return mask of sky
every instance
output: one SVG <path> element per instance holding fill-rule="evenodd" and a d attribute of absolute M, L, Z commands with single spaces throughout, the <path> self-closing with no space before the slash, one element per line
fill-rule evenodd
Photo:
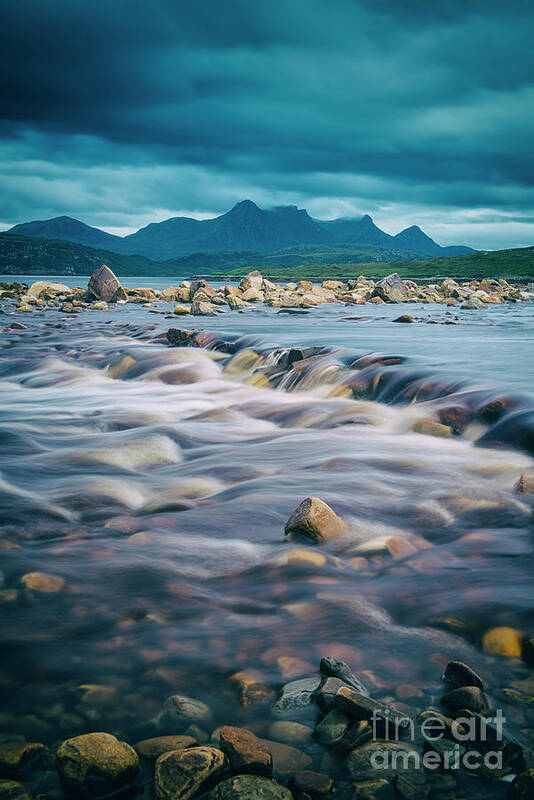
<path fill-rule="evenodd" d="M 239 200 L 251 199 L 263 208 L 295 203 L 320 219 L 368 214 L 390 234 L 416 223 L 441 244 L 463 244 L 490 249 L 534 244 L 534 46 L 534 4 L 529 0 L 251 0 L 93 0 L 3 0 L 0 33 L 3 78 L 0 111 L 0 230 L 21 222 L 66 214 L 113 233 L 126 234 L 150 222 L 182 215 L 204 218 L 223 213 Z"/>

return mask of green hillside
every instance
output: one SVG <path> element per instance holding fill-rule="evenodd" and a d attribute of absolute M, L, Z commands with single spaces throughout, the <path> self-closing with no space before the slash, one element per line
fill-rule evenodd
<path fill-rule="evenodd" d="M 268 268 L 263 270 L 265 276 L 275 280 L 289 281 L 302 279 L 353 278 L 360 274 L 370 277 L 383 277 L 393 272 L 398 272 L 403 278 L 420 279 L 428 279 L 434 277 L 450 277 L 462 279 L 493 277 L 534 279 L 534 247 L 528 247 L 488 252 L 478 252 L 459 256 L 418 260 L 396 260 L 384 262 L 361 262 L 333 263 L 326 265 L 319 263 L 305 263 L 293 268 Z M 243 274 L 243 270 L 236 269 L 226 274 L 236 277 Z M 256 267 L 261 268 L 257 263 Z"/>
<path fill-rule="evenodd" d="M 180 274 L 171 266 L 152 261 L 142 256 L 133 255 L 127 256 L 60 240 L 33 238 L 3 232 L 0 236 L 0 273 L 5 274 L 77 275 L 89 275 L 97 267 L 105 262 L 117 275 L 125 276 L 147 275 L 152 276 Z"/>

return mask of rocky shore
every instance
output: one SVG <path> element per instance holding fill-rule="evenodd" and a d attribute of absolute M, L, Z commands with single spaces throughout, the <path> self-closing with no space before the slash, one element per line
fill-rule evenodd
<path fill-rule="evenodd" d="M 377 800 L 397 797 L 406 800 L 452 800 L 470 796 L 465 787 L 474 786 L 477 798 L 486 783 L 490 792 L 505 778 L 509 800 L 529 800 L 534 794 L 534 755 L 528 743 L 508 732 L 499 713 L 500 698 L 508 699 L 513 690 L 490 686 L 471 667 L 459 661 L 448 662 L 431 697 L 412 684 L 399 684 L 392 692 L 379 684 L 370 669 L 355 675 L 348 663 L 333 656 L 322 657 L 318 670 L 282 685 L 276 696 L 258 673 L 238 672 L 227 678 L 241 707 L 262 707 L 264 719 L 250 728 L 228 724 L 215 725 L 213 710 L 199 699 L 182 693 L 169 695 L 158 712 L 142 726 L 146 737 L 130 745 L 111 732 L 95 731 L 77 735 L 50 746 L 7 733 L 0 738 L 0 800 L 31 800 L 30 788 L 53 769 L 57 774 L 63 797 L 90 800 L 112 796 L 160 800 L 321 800 L 335 796 L 343 800 Z M 84 710 L 105 706 L 114 687 L 85 686 L 90 699 Z M 528 665 L 534 666 L 534 639 L 522 638 L 520 653 Z M 500 642 L 499 655 L 510 654 L 507 632 L 495 630 L 494 643 Z M 531 699 L 516 693 L 516 703 L 532 718 Z M 51 800 L 58 795 L 46 791 L 34 795 L 35 800 Z M 315 519 L 312 528 L 322 527 L 332 521 Z"/>
<path fill-rule="evenodd" d="M 410 280 L 402 280 L 396 272 L 379 281 L 371 280 L 361 276 L 349 281 L 327 280 L 318 285 L 304 279 L 296 283 L 277 284 L 265 279 L 257 269 L 244 277 L 237 286 L 229 284 L 215 290 L 205 279 L 188 281 L 160 290 L 144 287 L 125 289 L 110 269 L 103 264 L 90 278 L 87 290 L 69 288 L 64 284 L 38 280 L 30 286 L 18 283 L 0 283 L 0 301 L 13 301 L 18 312 L 26 312 L 47 308 L 55 308 L 65 313 L 77 313 L 83 310 L 106 310 L 109 304 L 126 302 L 142 304 L 150 309 L 155 303 L 175 303 L 175 308 L 151 310 L 179 315 L 211 316 L 225 311 L 263 305 L 278 309 L 310 309 L 328 303 L 352 305 L 394 303 L 435 303 L 466 309 L 481 309 L 493 304 L 513 303 L 534 300 L 531 284 L 510 285 L 505 279 L 472 280 L 459 283 L 452 279 L 447 279 L 438 284 L 419 284 Z M 407 315 L 400 315 L 398 322 L 414 321 Z"/>

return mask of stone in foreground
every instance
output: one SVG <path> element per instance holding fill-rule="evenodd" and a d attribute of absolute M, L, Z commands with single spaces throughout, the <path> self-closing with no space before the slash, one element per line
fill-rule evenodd
<path fill-rule="evenodd" d="M 108 733 L 98 732 L 81 735 L 64 741 L 58 749 L 56 756 L 56 766 L 62 786 L 66 794 L 78 798 L 95 798 L 127 787 L 135 779 L 140 767 L 139 758 L 133 747 Z"/>
<path fill-rule="evenodd" d="M 219 746 L 228 759 L 231 771 L 238 774 L 252 774 L 270 777 L 272 773 L 272 758 L 270 753 L 252 732 L 244 728 L 225 726 L 220 729 Z"/>
<path fill-rule="evenodd" d="M 153 793 L 154 800 L 186 800 L 208 791 L 228 775 L 228 762 L 221 750 L 213 747 L 203 746 L 188 749 L 166 752 L 157 759 L 154 776 Z"/>
<path fill-rule="evenodd" d="M 118 291 L 122 288 L 120 282 L 109 267 L 103 265 L 93 271 L 88 284 L 88 292 L 99 300 L 110 302 L 114 300 Z"/>
<path fill-rule="evenodd" d="M 333 510 L 330 506 L 317 497 L 308 497 L 293 511 L 285 526 L 285 534 L 289 537 L 305 537 L 316 543 L 320 543 L 336 537 L 347 529 L 347 524 Z"/>
<path fill-rule="evenodd" d="M 443 676 L 444 680 L 456 688 L 468 686 L 476 686 L 484 690 L 485 685 L 482 679 L 472 668 L 462 662 L 456 661 L 452 661 L 448 663 Z"/>
<path fill-rule="evenodd" d="M 264 777 L 249 775 L 240 775 L 228 779 L 219 784 L 208 796 L 208 800 L 294 800 L 294 797 L 290 790 L 274 781 Z"/>

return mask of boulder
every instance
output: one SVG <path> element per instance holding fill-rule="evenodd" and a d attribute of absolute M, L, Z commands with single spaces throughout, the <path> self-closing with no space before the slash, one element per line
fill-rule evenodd
<path fill-rule="evenodd" d="M 388 303 L 393 303 L 406 302 L 412 299 L 409 287 L 400 277 L 396 272 L 379 281 L 376 285 L 373 294 L 374 297 L 378 297 Z"/>
<path fill-rule="evenodd" d="M 241 291 L 245 292 L 250 289 L 261 290 L 263 285 L 263 277 L 259 271 L 260 270 L 254 270 L 249 273 L 243 278 L 241 280 L 238 287 Z"/>
<path fill-rule="evenodd" d="M 219 747 L 228 759 L 232 773 L 241 774 L 249 773 L 268 777 L 272 776 L 272 758 L 270 753 L 255 735 L 247 729 L 229 726 L 223 726 L 219 734 Z"/>
<path fill-rule="evenodd" d="M 29 288 L 27 294 L 31 297 L 36 298 L 40 298 L 45 295 L 70 294 L 72 290 L 64 284 L 50 281 L 35 281 Z"/>
<path fill-rule="evenodd" d="M 308 497 L 293 511 L 285 526 L 285 533 L 287 537 L 303 536 L 315 543 L 320 543 L 336 537 L 347 529 L 347 524 L 323 501 L 316 497 Z"/>
<path fill-rule="evenodd" d="M 191 305 L 190 313 L 194 315 L 211 316 L 217 315 L 212 303 L 200 300 L 195 297 L 192 302 Z"/>
<path fill-rule="evenodd" d="M 93 271 L 88 284 L 88 292 L 97 299 L 107 302 L 113 302 L 117 299 L 122 299 L 120 296 L 122 288 L 120 282 L 109 267 L 103 265 Z"/>
<path fill-rule="evenodd" d="M 154 773 L 153 792 L 154 800 L 187 800 L 200 794 L 207 792 L 228 776 L 228 764 L 225 755 L 217 748 L 205 746 L 166 752 L 157 759 Z"/>
<path fill-rule="evenodd" d="M 64 792 L 76 798 L 94 798 L 126 788 L 135 779 L 140 767 L 139 758 L 133 747 L 108 733 L 97 732 L 82 735 L 66 740 L 59 746 L 56 756 L 56 766 Z"/>
<path fill-rule="evenodd" d="M 208 796 L 208 800 L 294 800 L 293 795 L 290 790 L 276 782 L 267 778 L 249 775 L 240 775 L 225 780 L 213 789 Z"/>

